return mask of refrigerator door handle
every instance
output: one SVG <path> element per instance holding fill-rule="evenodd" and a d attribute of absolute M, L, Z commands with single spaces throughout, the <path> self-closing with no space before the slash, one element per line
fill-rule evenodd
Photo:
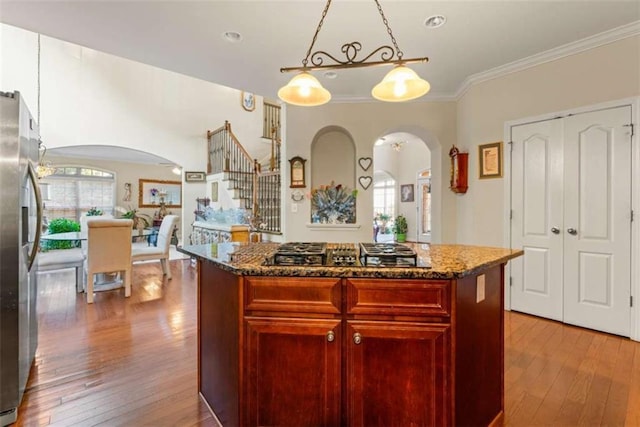
<path fill-rule="evenodd" d="M 36 230 L 34 242 L 31 253 L 29 255 L 28 271 L 30 272 L 38 251 L 40 241 L 43 215 L 43 211 L 42 198 L 36 173 L 32 163 L 28 162 L 28 174 L 34 188 L 34 193 L 36 201 L 37 211 Z"/>

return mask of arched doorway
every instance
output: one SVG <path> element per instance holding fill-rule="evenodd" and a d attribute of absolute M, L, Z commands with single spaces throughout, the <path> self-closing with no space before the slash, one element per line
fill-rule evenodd
<path fill-rule="evenodd" d="M 427 187 L 424 180 L 419 179 L 420 175 L 426 170 L 432 171 L 432 153 L 427 143 L 419 136 L 413 133 L 402 131 L 388 133 L 380 138 L 375 142 L 373 151 L 374 179 L 374 215 L 376 211 L 376 206 L 380 204 L 376 197 L 376 179 L 381 182 L 383 172 L 394 178 L 394 197 L 392 217 L 390 221 L 391 226 L 395 217 L 402 214 L 407 220 L 408 225 L 407 240 L 414 242 L 429 242 L 434 241 L 432 229 L 436 224 L 432 210 L 434 195 L 432 191 L 431 174 Z M 428 237 L 425 233 L 423 217 L 428 218 Z M 421 134 L 428 134 L 425 130 Z M 425 188 L 430 191 L 424 193 Z"/>

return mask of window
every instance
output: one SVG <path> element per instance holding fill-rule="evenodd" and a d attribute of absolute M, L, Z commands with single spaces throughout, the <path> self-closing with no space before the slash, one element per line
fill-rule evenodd
<path fill-rule="evenodd" d="M 41 182 L 49 184 L 49 194 L 50 199 L 45 201 L 44 213 L 49 219 L 58 218 L 66 218 L 79 221 L 81 214 L 86 212 L 92 207 L 102 210 L 106 214 L 113 214 L 115 197 L 115 178 L 113 173 L 93 168 L 69 166 L 60 166 L 55 168 L 55 172 Z"/>
<path fill-rule="evenodd" d="M 388 215 L 391 217 L 395 217 L 395 198 L 396 200 L 395 191 L 396 193 L 395 187 L 396 181 L 386 172 L 374 172 L 373 207 L 374 215 L 380 214 L 380 213 Z"/>

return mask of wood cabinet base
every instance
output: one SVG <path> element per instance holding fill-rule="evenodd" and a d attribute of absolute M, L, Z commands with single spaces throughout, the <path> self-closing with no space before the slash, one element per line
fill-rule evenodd
<path fill-rule="evenodd" d="M 202 396 L 224 426 L 378 426 L 401 425 L 439 426 L 452 425 L 497 426 L 504 422 L 503 265 L 495 266 L 460 279 L 442 280 L 297 277 L 254 277 L 238 276 L 199 259 L 198 314 L 199 387 Z"/>

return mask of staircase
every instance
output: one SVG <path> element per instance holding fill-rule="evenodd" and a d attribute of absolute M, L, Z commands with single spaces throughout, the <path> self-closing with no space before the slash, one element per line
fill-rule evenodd
<path fill-rule="evenodd" d="M 231 195 L 232 199 L 237 200 L 240 207 L 250 211 L 252 220 L 252 228 L 262 232 L 280 233 L 281 229 L 280 218 L 281 183 L 279 166 L 280 162 L 280 143 L 276 136 L 280 128 L 271 127 L 273 137 L 268 172 L 262 172 L 263 168 L 257 160 L 251 157 L 232 132 L 230 123 L 226 120 L 223 126 L 214 131 L 208 131 L 208 158 L 207 175 L 222 173 L 222 181 L 227 183 L 225 188 Z"/>

